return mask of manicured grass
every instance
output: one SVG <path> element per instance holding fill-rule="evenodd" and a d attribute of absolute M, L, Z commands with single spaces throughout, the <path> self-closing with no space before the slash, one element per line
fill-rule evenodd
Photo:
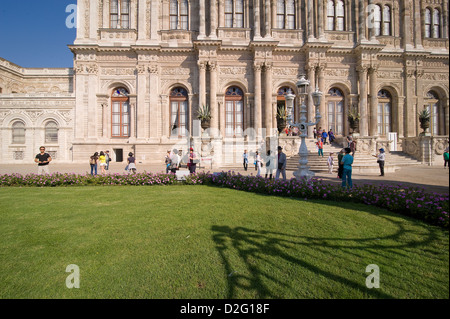
<path fill-rule="evenodd" d="M 158 186 L 144 187 L 122 186 L 60 188 L 0 188 L 0 288 L 0 298 L 449 298 L 449 231 L 374 207 L 357 204 L 326 201 L 308 201 L 262 195 L 206 186 Z M 66 288 L 66 268 L 71 263 L 80 267 L 80 289 Z M 377 264 L 380 270 L 380 288 L 366 288 L 366 269 L 368 264 Z"/>

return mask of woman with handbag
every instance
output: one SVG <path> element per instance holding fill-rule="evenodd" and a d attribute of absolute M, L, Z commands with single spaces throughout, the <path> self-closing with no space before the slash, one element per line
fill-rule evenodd
<path fill-rule="evenodd" d="M 379 164 L 380 172 L 380 176 L 384 176 L 384 172 L 385 158 L 385 152 L 383 148 L 380 148 L 379 150 L 379 154 L 377 155 L 371 155 L 377 158 L 377 163 Z"/>

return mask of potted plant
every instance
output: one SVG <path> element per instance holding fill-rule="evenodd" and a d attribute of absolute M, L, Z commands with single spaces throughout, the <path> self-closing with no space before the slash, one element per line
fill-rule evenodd
<path fill-rule="evenodd" d="M 348 116 L 347 116 L 349 123 L 350 128 L 352 129 L 352 133 L 356 131 L 359 127 L 360 114 L 358 112 L 356 107 L 351 107 L 348 112 Z"/>
<path fill-rule="evenodd" d="M 279 133 L 282 133 L 283 131 L 286 127 L 287 118 L 287 114 L 284 106 L 281 106 L 277 108 L 277 126 Z"/>
<path fill-rule="evenodd" d="M 204 130 L 205 129 L 209 128 L 210 124 L 211 116 L 210 110 L 208 105 L 204 105 L 201 107 L 199 107 L 198 112 L 197 118 L 201 121 L 201 126 Z"/>
<path fill-rule="evenodd" d="M 420 124 L 420 126 L 423 130 L 423 134 L 427 133 L 427 131 L 430 126 L 431 115 L 429 111 L 426 109 L 425 109 L 418 113 L 418 117 Z"/>

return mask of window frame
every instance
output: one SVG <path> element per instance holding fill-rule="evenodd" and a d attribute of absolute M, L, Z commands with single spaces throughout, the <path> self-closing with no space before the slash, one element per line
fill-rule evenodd
<path fill-rule="evenodd" d="M 131 27 L 130 18 L 131 14 L 130 10 L 131 6 L 131 0 L 111 0 L 110 3 L 109 15 L 110 27 L 112 29 L 130 29 Z M 117 12 L 113 12 L 114 4 L 117 4 Z M 125 1 L 126 6 L 123 6 Z M 113 16 L 115 18 L 113 21 Z M 123 25 L 126 24 L 126 26 Z"/>
<path fill-rule="evenodd" d="M 12 131 L 12 136 L 11 134 L 12 140 L 12 144 L 25 144 L 26 142 L 26 126 L 24 122 L 20 120 L 15 120 L 17 121 L 14 121 L 11 127 Z M 18 134 L 16 133 L 18 130 L 23 131 L 23 134 Z M 21 125 L 20 129 L 19 127 L 18 129 L 17 125 Z M 21 140 L 16 140 L 19 138 Z"/>
<path fill-rule="evenodd" d="M 225 0 L 224 5 L 224 22 L 226 28 L 245 28 L 245 4 L 243 0 Z"/>
<path fill-rule="evenodd" d="M 57 144 L 59 139 L 59 127 L 57 122 L 53 120 L 51 120 L 46 123 L 44 128 L 45 142 L 47 144 Z M 56 140 L 54 137 L 53 139 L 48 136 L 50 132 L 49 133 L 49 129 L 54 129 L 56 132 Z M 48 127 L 53 124 L 54 124 L 54 127 Z M 53 134 L 55 133 L 54 131 Z"/>
<path fill-rule="evenodd" d="M 276 6 L 276 23 L 277 29 L 290 30 L 295 30 L 297 26 L 296 19 L 296 4 L 295 0 L 278 0 Z M 289 10 L 292 4 L 292 12 Z M 283 12 L 280 12 L 280 8 L 281 10 Z"/>
<path fill-rule="evenodd" d="M 346 7 L 345 2 L 342 0 L 329 0 L 327 3 L 327 20 L 326 25 L 327 31 L 346 31 L 346 12 L 345 14 Z M 342 7 L 342 15 L 338 15 L 338 10 L 340 4 Z M 342 22 L 342 27 L 340 27 L 340 23 L 338 22 Z M 332 9 L 331 7 L 332 4 Z"/>
<path fill-rule="evenodd" d="M 129 94 L 128 90 L 122 87 L 117 87 L 119 88 L 114 89 L 111 95 L 111 138 L 130 138 L 130 123 L 131 117 L 129 97 L 128 94 Z M 121 90 L 125 90 L 118 96 L 114 96 L 114 92 L 123 89 Z M 114 134 L 114 127 L 119 126 L 119 134 Z M 119 103 L 119 111 L 115 113 L 115 103 Z M 120 120 L 118 122 L 114 121 L 114 117 L 118 115 Z M 124 103 L 127 107 L 127 112 L 124 112 Z M 124 118 L 127 117 L 127 123 L 124 123 Z M 124 134 L 124 128 L 127 127 L 126 132 L 128 133 Z M 125 93 L 125 96 L 121 95 Z"/>
<path fill-rule="evenodd" d="M 393 108 L 392 106 L 393 100 L 392 96 L 389 91 L 385 90 L 386 89 L 381 89 L 377 95 L 378 102 L 377 103 L 377 133 L 380 136 L 387 136 L 390 131 L 392 131 Z M 389 106 L 389 115 L 386 111 L 386 105 L 388 102 Z M 389 116 L 388 128 L 386 129 L 387 124 L 386 121 L 386 116 Z M 380 124 L 379 119 L 380 113 L 382 120 Z M 381 106 L 381 113 L 380 112 L 380 104 Z M 379 131 L 381 126 L 381 132 Z"/>
<path fill-rule="evenodd" d="M 169 123 L 170 127 L 169 129 L 171 138 L 172 137 L 178 136 L 179 138 L 186 137 L 186 132 L 189 132 L 190 127 L 189 118 L 189 105 L 188 92 L 185 88 L 181 87 L 175 87 L 170 91 L 169 104 Z M 177 107 L 176 114 L 175 118 L 177 119 L 177 126 L 178 127 L 174 128 L 173 115 L 174 115 L 173 108 L 173 103 L 177 103 Z M 184 125 L 180 125 L 182 124 L 182 117 L 184 117 Z M 176 134 L 174 134 L 174 130 L 176 130 Z"/>
<path fill-rule="evenodd" d="M 333 133 L 336 135 L 344 135 L 345 127 L 344 128 L 345 102 L 345 96 L 342 90 L 336 87 L 332 87 L 328 92 L 327 103 L 327 125 L 328 129 L 333 129 Z M 331 113 L 333 116 L 333 120 L 330 124 L 330 102 L 333 106 L 333 112 Z M 341 107 L 342 111 L 339 113 L 337 108 L 339 103 L 341 103 Z M 338 115 L 340 119 L 340 124 L 338 119 Z M 339 91 L 339 94 L 335 93 Z"/>
<path fill-rule="evenodd" d="M 244 95 L 243 91 L 240 87 L 236 86 L 231 86 L 226 89 L 225 95 L 225 137 L 243 137 L 245 121 L 244 102 Z M 229 117 L 229 113 L 228 108 L 230 102 L 232 105 L 232 113 L 231 117 L 232 119 L 230 124 Z M 241 111 L 237 111 L 237 103 L 240 103 Z M 230 126 L 234 134 L 229 134 L 228 130 Z M 240 112 L 241 119 L 240 124 L 237 118 Z M 229 93 L 232 89 L 234 93 Z"/>

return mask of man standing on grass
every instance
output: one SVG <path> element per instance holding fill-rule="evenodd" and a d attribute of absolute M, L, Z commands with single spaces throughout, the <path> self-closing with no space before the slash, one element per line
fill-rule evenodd
<path fill-rule="evenodd" d="M 278 146 L 278 158 L 277 163 L 276 180 L 278 180 L 281 172 L 284 181 L 285 179 L 286 181 L 286 167 L 287 161 L 286 154 L 282 152 L 282 147 L 280 146 Z"/>
<path fill-rule="evenodd" d="M 345 154 L 343 158 L 342 159 L 341 163 L 343 166 L 342 183 L 342 187 L 345 188 L 352 188 L 352 169 L 353 159 L 352 155 L 350 155 L 351 151 L 350 148 L 345 148 Z"/>
<path fill-rule="evenodd" d="M 40 153 L 37 154 L 35 158 L 35 162 L 38 163 L 38 173 L 39 175 L 44 174 L 49 174 L 49 171 L 48 166 L 52 159 L 50 155 L 47 153 L 45 153 L 45 147 L 41 146 L 40 149 Z"/>

